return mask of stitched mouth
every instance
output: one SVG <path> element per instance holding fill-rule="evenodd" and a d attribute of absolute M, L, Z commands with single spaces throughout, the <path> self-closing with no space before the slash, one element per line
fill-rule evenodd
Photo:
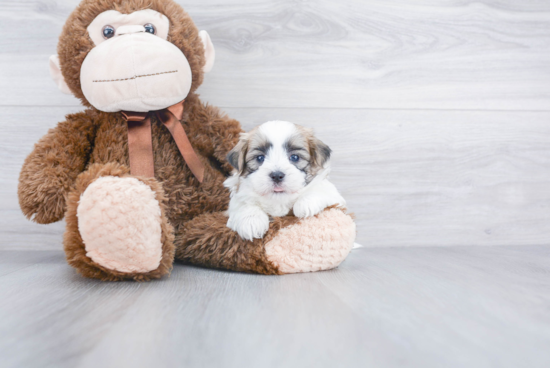
<path fill-rule="evenodd" d="M 156 76 L 164 74 L 176 73 L 179 71 L 177 70 L 172 70 L 174 71 L 169 71 L 156 73 L 150 74 L 137 75 L 132 77 L 118 79 L 104 80 L 93 80 L 94 83 L 103 82 L 114 82 L 123 81 L 134 80 L 138 78 L 140 78 Z"/>

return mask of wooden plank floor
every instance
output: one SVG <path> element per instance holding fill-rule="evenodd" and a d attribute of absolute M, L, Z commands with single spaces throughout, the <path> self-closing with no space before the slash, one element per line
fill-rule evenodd
<path fill-rule="evenodd" d="M 226 272 L 177 264 L 170 278 L 148 283 L 106 283 L 82 278 L 67 266 L 61 251 L 0 251 L 0 367 L 18 367 L 285 367 L 549 367 L 550 361 L 550 246 L 515 247 L 380 248 L 355 250 L 340 267 L 332 271 L 275 277 Z"/>

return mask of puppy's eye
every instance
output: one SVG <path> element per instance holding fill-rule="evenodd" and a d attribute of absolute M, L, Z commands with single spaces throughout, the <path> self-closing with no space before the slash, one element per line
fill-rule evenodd
<path fill-rule="evenodd" d="M 114 27 L 110 26 L 111 25 L 107 25 L 103 27 L 102 32 L 104 38 L 107 39 L 111 38 L 115 35 L 115 31 Z"/>
<path fill-rule="evenodd" d="M 261 155 L 259 156 L 258 157 L 257 155 L 256 160 L 261 163 L 264 162 L 265 158 L 265 156 Z"/>
<path fill-rule="evenodd" d="M 152 34 L 156 34 L 156 29 L 154 25 L 150 23 L 144 25 L 145 31 Z"/>
<path fill-rule="evenodd" d="M 298 155 L 292 154 L 294 155 L 291 155 L 289 159 L 290 159 L 290 161 L 294 162 L 298 162 L 300 158 Z"/>

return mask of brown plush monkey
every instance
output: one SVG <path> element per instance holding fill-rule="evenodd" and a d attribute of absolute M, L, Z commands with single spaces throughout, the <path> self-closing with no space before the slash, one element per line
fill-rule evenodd
<path fill-rule="evenodd" d="M 216 108 L 202 103 L 195 92 L 213 63 L 214 50 L 207 32 L 198 31 L 187 13 L 172 0 L 83 0 L 67 21 L 59 39 L 58 54 L 50 59 L 50 70 L 60 89 L 75 94 L 87 108 L 84 112 L 69 115 L 38 142 L 22 168 L 18 190 L 20 206 L 27 217 L 39 223 L 51 223 L 66 218 L 67 228 L 64 237 L 64 246 L 68 262 L 85 276 L 105 280 L 149 280 L 169 273 L 175 259 L 188 263 L 240 271 L 273 274 L 322 270 L 336 267 L 349 253 L 355 237 L 355 225 L 350 216 L 340 209 L 328 208 L 317 216 L 301 220 L 291 216 L 274 219 L 265 237 L 252 242 L 243 240 L 225 225 L 229 194 L 222 184 L 232 169 L 225 156 L 237 144 L 241 129 L 238 122 L 225 116 Z"/>

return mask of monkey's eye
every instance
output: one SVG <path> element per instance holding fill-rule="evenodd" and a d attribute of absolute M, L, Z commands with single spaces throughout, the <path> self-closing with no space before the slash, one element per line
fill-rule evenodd
<path fill-rule="evenodd" d="M 115 34 L 115 30 L 112 26 L 108 25 L 107 25 L 102 28 L 103 37 L 106 39 L 112 38 Z"/>
<path fill-rule="evenodd" d="M 294 162 L 298 162 L 300 158 L 298 155 L 294 154 L 292 155 L 291 155 L 289 159 L 290 159 L 290 161 Z"/>
<path fill-rule="evenodd" d="M 263 163 L 265 159 L 265 156 L 261 155 L 259 156 L 257 156 L 256 159 L 258 162 Z"/>
<path fill-rule="evenodd" d="M 156 29 L 154 25 L 150 23 L 144 25 L 145 31 L 152 34 L 156 34 Z"/>

